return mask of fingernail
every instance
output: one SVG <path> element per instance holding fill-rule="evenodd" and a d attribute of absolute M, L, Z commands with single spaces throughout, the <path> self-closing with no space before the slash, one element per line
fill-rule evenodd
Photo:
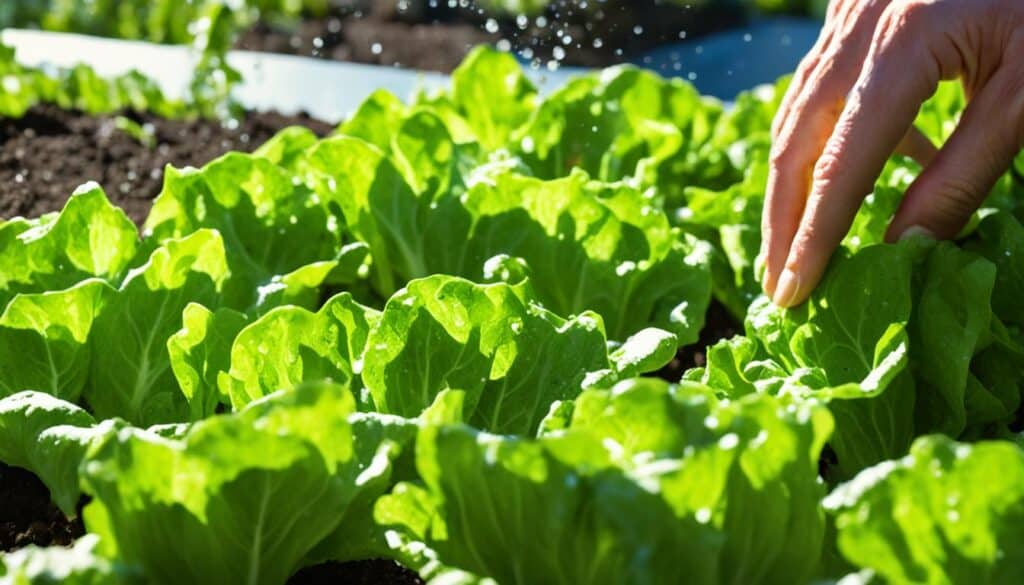
<path fill-rule="evenodd" d="M 908 228 L 901 233 L 897 240 L 902 241 L 914 237 L 920 236 L 932 239 L 936 239 L 934 233 L 921 226 L 915 225 Z"/>
<path fill-rule="evenodd" d="M 779 278 L 773 298 L 773 303 L 782 308 L 787 308 L 791 307 L 796 299 L 799 292 L 800 280 L 800 276 L 787 267 L 782 273 Z"/>

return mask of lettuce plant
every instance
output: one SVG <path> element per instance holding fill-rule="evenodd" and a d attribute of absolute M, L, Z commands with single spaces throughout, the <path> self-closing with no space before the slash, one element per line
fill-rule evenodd
<path fill-rule="evenodd" d="M 0 459 L 7 464 L 27 469 L 36 474 L 48 488 L 54 502 L 68 515 L 74 515 L 80 495 L 78 468 L 90 445 L 124 425 L 122 421 L 111 420 L 98 424 L 90 414 L 75 405 L 41 392 L 25 391 L 0 399 Z"/>
<path fill-rule="evenodd" d="M 400 282 L 441 272 L 480 280 L 488 277 L 488 260 L 501 255 L 523 259 L 533 277 L 534 288 L 545 306 L 562 315 L 594 310 L 604 315 L 612 338 L 622 340 L 649 324 L 677 333 L 682 344 L 694 341 L 703 323 L 703 313 L 710 298 L 709 249 L 703 242 L 680 235 L 639 191 L 626 185 L 592 182 L 580 172 L 563 179 L 544 181 L 503 171 L 501 166 L 483 167 L 472 176 L 461 178 L 463 185 L 440 192 L 415 192 L 389 158 L 369 144 L 350 137 L 328 139 L 311 149 L 305 165 L 322 199 L 337 209 L 357 237 L 368 242 L 374 263 L 373 279 L 380 294 L 390 294 Z M 354 161 L 361 166 L 339 173 L 341 161 Z M 561 275 L 566 269 L 579 276 L 569 280 Z M 439 133 L 436 139 L 451 142 L 448 137 Z"/>
<path fill-rule="evenodd" d="M 246 326 L 243 316 L 230 312 L 213 313 L 197 305 L 186 308 L 185 319 L 197 319 L 168 342 L 178 359 L 174 366 L 193 412 L 210 412 L 226 396 L 235 408 L 304 382 L 328 379 L 358 387 L 361 410 L 415 418 L 430 408 L 444 391 L 463 392 L 467 421 L 493 432 L 533 434 L 554 401 L 575 398 L 584 387 L 656 370 L 672 359 L 678 341 L 672 333 L 652 328 L 639 333 L 617 349 L 610 351 L 600 315 L 588 312 L 566 320 L 541 307 L 527 280 L 516 286 L 503 283 L 481 285 L 451 276 L 434 276 L 412 282 L 391 298 L 381 312 L 359 304 L 346 292 L 332 298 L 316 313 L 297 307 L 278 307 Z M 557 362 L 545 359 L 552 354 L 562 356 Z"/>
<path fill-rule="evenodd" d="M 230 153 L 199 169 L 168 169 L 163 189 L 146 221 L 145 232 L 154 243 L 181 237 L 203 228 L 215 229 L 223 236 L 230 273 L 221 304 L 241 310 L 252 308 L 263 310 L 284 303 L 311 305 L 316 301 L 319 287 L 326 282 L 341 284 L 353 281 L 366 255 L 365 245 L 357 244 L 344 245 L 338 227 L 308 189 L 294 184 L 290 173 L 265 158 L 237 153 Z"/>
<path fill-rule="evenodd" d="M 692 386 L 677 388 L 650 379 L 622 382 L 610 390 L 591 390 L 578 398 L 566 428 L 535 439 L 485 434 L 464 425 L 441 424 L 424 427 L 417 440 L 417 464 L 423 484 L 402 484 L 377 504 L 377 520 L 393 526 L 392 540 L 401 543 L 405 562 L 418 565 L 426 576 L 443 576 L 459 570 L 500 583 L 604 583 L 608 582 L 659 583 L 693 579 L 706 583 L 803 582 L 815 571 L 825 520 L 817 502 L 823 488 L 816 480 L 817 455 L 832 423 L 821 407 L 787 406 L 769 397 L 753 396 L 732 404 L 718 403 L 708 391 Z"/>
<path fill-rule="evenodd" d="M 379 485 L 373 481 L 390 470 L 388 443 L 381 443 L 369 461 L 360 460 L 357 447 L 348 418 L 354 411 L 355 401 L 344 387 L 320 382 L 268 397 L 231 416 L 214 417 L 193 425 L 181 439 L 166 439 L 154 433 L 131 428 L 122 429 L 93 446 L 82 468 L 84 486 L 96 497 L 86 510 L 86 520 L 91 530 L 116 549 L 123 562 L 140 567 L 151 583 L 179 583 L 182 579 L 196 583 L 281 583 L 302 564 L 304 556 L 343 521 L 349 508 L 364 487 Z"/>
<path fill-rule="evenodd" d="M 1020 548 L 1024 502 L 1020 487 L 1024 484 L 1024 454 L 1019 447 L 1007 442 L 985 442 L 974 445 L 961 444 L 941 436 L 928 436 L 917 440 L 906 457 L 867 469 L 851 481 L 838 487 L 825 499 L 825 506 L 835 518 L 839 550 L 853 564 L 869 568 L 889 582 L 938 584 L 961 583 L 1017 583 L 1024 575 L 1024 558 Z"/>
<path fill-rule="evenodd" d="M 916 241 L 868 247 L 835 260 L 825 280 L 806 305 L 791 311 L 778 310 L 765 299 L 752 304 L 746 326 L 751 339 L 742 338 L 720 343 L 709 351 L 707 368 L 688 374 L 735 396 L 758 392 L 789 393 L 828 400 L 837 424 L 831 444 L 839 458 L 840 475 L 849 476 L 866 466 L 904 454 L 916 435 L 942 431 L 955 437 L 981 425 L 1010 422 L 1019 403 L 1016 372 L 1007 380 L 1008 386 L 984 386 L 977 376 L 995 375 L 993 353 L 1012 360 L 1018 348 L 989 306 L 997 271 L 991 261 L 951 245 Z"/>

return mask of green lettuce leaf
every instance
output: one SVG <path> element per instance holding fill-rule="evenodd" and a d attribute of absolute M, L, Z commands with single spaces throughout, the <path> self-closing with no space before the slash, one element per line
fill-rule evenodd
<path fill-rule="evenodd" d="M 337 528 L 317 545 L 306 557 L 306 564 L 386 558 L 392 556 L 386 532 L 375 520 L 374 503 L 392 487 L 397 480 L 407 480 L 416 477 L 414 462 L 414 444 L 421 421 L 372 412 L 359 412 L 351 415 L 348 420 L 352 428 L 355 450 L 361 469 L 375 471 L 363 473 L 358 492 Z"/>
<path fill-rule="evenodd" d="M 72 402 L 78 401 L 89 379 L 92 350 L 91 332 L 98 316 L 116 294 L 115 290 L 105 282 L 95 279 L 89 279 L 64 290 L 31 294 L 20 294 L 10 301 L 0 318 L 0 397 L 24 390 L 38 390 Z"/>
<path fill-rule="evenodd" d="M 120 560 L 141 567 L 151 583 L 226 583 L 281 584 L 299 568 L 306 554 L 337 527 L 363 488 L 389 469 L 387 457 L 364 467 L 358 460 L 348 418 L 355 409 L 354 400 L 345 388 L 325 383 L 304 386 L 256 401 L 236 415 L 216 417 L 194 424 L 183 439 L 166 439 L 138 429 L 124 429 L 92 449 L 83 467 L 83 483 L 95 498 L 85 511 L 88 528 L 116 546 Z"/>
<path fill-rule="evenodd" d="M 885 462 L 864 471 L 853 480 L 838 487 L 825 499 L 825 506 L 836 519 L 839 550 L 854 565 L 872 569 L 889 582 L 929 584 L 1007 584 L 1020 582 L 1024 575 L 1024 556 L 1019 545 L 1024 537 L 1024 454 L 1018 446 L 1008 442 L 987 442 L 974 445 L 959 444 L 943 436 L 927 436 L 916 441 L 909 455 L 899 460 Z"/>
<path fill-rule="evenodd" d="M 609 356 L 618 378 L 623 379 L 635 377 L 645 373 L 654 372 L 662 368 L 675 358 L 678 345 L 676 336 L 666 331 L 654 328 L 648 328 L 637 333 L 629 338 L 619 347 L 614 350 Z"/>
<path fill-rule="evenodd" d="M 221 391 L 220 378 L 230 370 L 232 345 L 240 332 L 248 323 L 246 316 L 231 309 L 223 308 L 212 311 L 197 303 L 186 305 L 182 315 L 182 329 L 168 338 L 167 349 L 171 368 L 182 392 L 189 405 L 190 421 L 198 421 L 215 414 L 221 405 L 229 403 L 229 397 Z"/>
<path fill-rule="evenodd" d="M 643 188 L 656 187 L 659 200 L 676 206 L 681 203 L 684 186 L 693 183 L 703 162 L 694 156 L 698 146 L 710 138 L 713 126 L 722 109 L 717 104 L 702 99 L 692 85 L 679 79 L 666 80 L 650 72 L 631 67 L 617 67 L 574 79 L 544 99 L 516 135 L 511 146 L 538 178 L 553 179 L 566 176 L 574 168 L 580 168 L 603 181 L 636 180 Z"/>
<path fill-rule="evenodd" d="M 309 189 L 293 182 L 291 174 L 267 159 L 252 155 L 229 153 L 205 166 L 202 170 L 167 168 L 164 186 L 146 222 L 145 232 L 157 243 L 184 236 L 203 228 L 217 229 L 223 237 L 231 274 L 224 286 L 224 304 L 240 310 L 284 303 L 312 305 L 318 298 L 320 285 L 326 282 L 352 282 L 366 252 L 363 247 L 343 248 L 337 225 Z"/>
<path fill-rule="evenodd" d="M 745 170 L 742 180 L 722 190 L 692 186 L 685 188 L 686 206 L 678 209 L 674 214 L 674 220 L 682 229 L 713 244 L 718 254 L 712 257 L 712 274 L 715 297 L 740 319 L 744 318 L 748 307 L 762 291 L 755 274 L 757 258 L 761 244 L 760 221 L 768 172 L 767 158 L 753 161 Z"/>
<path fill-rule="evenodd" d="M 198 305 L 190 305 L 184 313 L 185 327 L 168 342 L 177 377 L 196 414 L 213 412 L 224 394 L 236 409 L 260 397 L 310 381 L 330 379 L 366 389 L 359 397 L 361 409 L 412 417 L 422 414 L 447 390 L 461 392 L 468 421 L 495 432 L 534 433 L 553 401 L 575 398 L 584 385 L 615 380 L 656 370 L 674 357 L 678 339 L 669 332 L 651 328 L 638 333 L 620 347 L 610 351 L 599 316 L 590 312 L 565 321 L 539 306 L 527 283 L 479 285 L 455 277 L 436 276 L 414 281 L 389 300 L 382 314 L 358 304 L 345 292 L 333 298 L 316 314 L 298 307 L 279 307 L 236 332 L 242 316 L 222 310 L 214 313 Z M 564 356 L 555 362 L 546 358 L 551 354 Z"/>
<path fill-rule="evenodd" d="M 95 183 L 88 183 L 78 188 L 58 215 L 42 218 L 38 221 L 17 221 L 0 226 L 0 311 L 17 293 L 35 293 L 64 289 L 92 277 L 99 277 L 115 284 L 126 271 L 136 252 L 138 231 L 122 210 L 111 205 L 100 187 Z"/>
<path fill-rule="evenodd" d="M 940 84 L 935 93 L 922 107 L 914 123 L 930 140 L 941 146 L 951 135 L 959 122 L 960 115 L 966 107 L 967 101 L 960 81 L 948 81 Z"/>
<path fill-rule="evenodd" d="M 478 47 L 471 52 L 453 73 L 451 97 L 452 104 L 466 121 L 475 134 L 478 142 L 485 148 L 491 150 L 506 147 L 513 132 L 522 125 L 535 107 L 537 91 L 526 77 L 522 68 L 513 56 L 485 47 Z"/>
<path fill-rule="evenodd" d="M 817 456 L 831 425 L 824 409 L 796 407 L 789 414 L 776 399 L 759 395 L 731 404 L 717 404 L 703 389 L 676 389 L 653 379 L 624 382 L 611 391 L 590 391 L 581 396 L 569 429 L 537 439 L 491 435 L 463 426 L 427 426 L 417 439 L 417 463 L 424 485 L 400 484 L 377 504 L 377 521 L 396 527 L 392 537 L 400 557 L 427 577 L 455 568 L 502 583 L 658 583 L 694 580 L 704 583 L 805 582 L 815 569 L 825 522 L 818 503 L 822 490 L 816 479 Z"/>
<path fill-rule="evenodd" d="M 463 392 L 466 421 L 493 432 L 533 434 L 552 402 L 576 397 L 588 372 L 610 367 L 600 316 L 588 312 L 566 321 L 537 305 L 522 288 L 503 284 L 479 285 L 457 278 L 438 276 L 411 282 L 406 289 L 390 299 L 376 327 L 369 334 L 363 359 L 363 380 L 378 411 L 409 417 L 419 416 L 446 389 Z M 638 357 L 638 369 L 647 357 Z"/>
<path fill-rule="evenodd" d="M 611 339 L 622 340 L 650 325 L 675 333 L 682 345 L 696 341 L 710 297 L 709 245 L 671 229 L 664 214 L 651 207 L 644 195 L 626 185 L 591 182 L 579 172 L 566 179 L 544 181 L 507 174 L 476 183 L 469 192 L 466 206 L 478 217 L 469 246 L 474 257 L 484 259 L 501 254 L 522 258 L 530 268 L 532 284 L 544 306 L 562 315 L 592 310 L 602 315 Z"/>
<path fill-rule="evenodd" d="M 271 311 L 239 332 L 230 349 L 230 369 L 218 376 L 220 390 L 229 396 L 233 407 L 238 409 L 252 401 L 280 390 L 293 388 L 303 382 L 328 379 L 357 388 L 358 363 L 365 347 L 370 329 L 380 318 L 380 313 L 356 303 L 349 294 L 343 293 L 332 298 L 315 314 L 299 307 L 281 307 Z M 220 345 L 216 338 L 211 341 L 215 349 Z"/>
<path fill-rule="evenodd" d="M 182 327 L 182 312 L 191 302 L 217 309 L 222 286 L 229 273 L 225 257 L 224 243 L 217 232 L 203 229 L 181 239 L 168 241 L 154 252 L 146 263 L 129 274 L 117 292 L 112 295 L 93 325 L 93 339 L 99 340 L 92 354 L 91 369 L 84 395 L 96 416 L 103 418 L 118 416 L 140 425 L 187 421 L 189 417 L 189 407 L 171 369 L 167 339 Z"/>
<path fill-rule="evenodd" d="M 991 300 L 992 310 L 1005 323 L 1024 327 L 1024 309 L 1019 302 L 1019 291 L 1024 290 L 1024 230 L 1024 226 L 1010 214 L 1001 212 L 990 215 L 983 219 L 972 236 L 964 244 L 965 249 L 976 253 L 984 257 L 995 265 L 997 270 Z"/>
<path fill-rule="evenodd" d="M 974 421 L 968 419 L 965 403 L 969 398 L 969 369 L 972 358 L 978 351 L 992 324 L 991 300 L 997 270 L 995 265 L 973 253 L 963 251 L 946 242 L 938 246 L 928 257 L 924 266 L 925 273 L 910 330 L 912 342 L 912 357 L 916 363 L 915 373 L 920 386 L 929 390 L 929 400 L 919 400 L 916 412 L 918 433 L 941 432 L 955 437 Z"/>
<path fill-rule="evenodd" d="M 280 131 L 253 152 L 254 156 L 266 159 L 276 165 L 290 171 L 295 171 L 297 162 L 301 159 L 304 152 L 319 140 L 316 134 L 311 130 L 302 126 L 291 126 Z"/>
<path fill-rule="evenodd" d="M 985 349 L 992 319 L 988 303 L 995 276 L 994 265 L 951 244 L 913 240 L 892 246 L 869 246 L 854 254 L 840 253 L 808 303 L 794 310 L 781 310 L 763 298 L 751 305 L 747 321 L 748 334 L 757 341 L 761 349 L 720 347 L 700 377 L 706 383 L 723 384 L 716 389 L 741 395 L 756 390 L 791 393 L 828 400 L 837 422 L 832 445 L 838 456 L 838 476 L 849 477 L 865 466 L 903 455 L 917 433 L 940 430 L 957 436 L 971 425 L 992 419 L 992 414 L 979 411 L 978 418 L 968 418 L 968 405 L 975 401 L 970 369 L 973 357 Z"/>
<path fill-rule="evenodd" d="M 79 466 L 88 448 L 119 427 L 121 423 L 111 420 L 97 426 L 95 419 L 84 410 L 70 403 L 40 392 L 26 391 L 0 399 L 0 462 L 29 470 L 41 479 L 49 490 L 51 498 L 66 515 L 74 516 L 81 492 L 79 485 Z"/>
<path fill-rule="evenodd" d="M 377 90 L 364 100 L 355 112 L 338 127 L 338 134 L 359 138 L 386 152 L 390 147 L 393 136 L 397 133 L 402 121 L 408 113 L 408 109 L 402 101 L 391 93 L 385 90 Z"/>
<path fill-rule="evenodd" d="M 324 140 L 309 151 L 304 162 L 308 181 L 327 205 L 343 218 L 354 235 L 369 246 L 374 265 L 373 277 L 378 293 L 387 298 L 405 282 L 429 274 L 426 265 L 428 252 L 424 235 L 423 219 L 430 220 L 421 210 L 429 207 L 429 201 L 416 196 L 400 173 L 378 148 L 357 139 L 345 136 Z M 438 233 L 458 233 L 458 226 L 437 227 Z M 438 251 L 443 255 L 448 248 L 443 240 L 436 242 Z"/>

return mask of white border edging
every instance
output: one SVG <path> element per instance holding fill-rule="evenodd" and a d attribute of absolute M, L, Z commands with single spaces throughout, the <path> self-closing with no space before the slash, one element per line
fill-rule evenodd
<path fill-rule="evenodd" d="M 375 90 L 384 89 L 402 98 L 409 98 L 415 91 L 449 87 L 450 79 L 447 75 L 388 67 L 338 62 L 305 57 L 246 51 L 231 51 L 228 55 L 228 63 L 242 74 L 244 81 L 235 88 L 235 96 L 245 108 L 260 110 L 276 110 L 289 115 L 303 110 L 316 118 L 337 123 L 352 112 Z M 199 55 L 188 47 L 31 30 L 8 29 L 0 32 L 2 42 L 15 48 L 17 61 L 27 66 L 47 68 L 69 68 L 82 63 L 89 65 L 101 76 L 110 77 L 137 70 L 154 80 L 169 98 L 180 98 L 185 95 Z M 564 68 L 554 72 L 526 70 L 527 75 L 543 92 L 562 86 L 570 76 L 586 70 L 571 68 Z"/>

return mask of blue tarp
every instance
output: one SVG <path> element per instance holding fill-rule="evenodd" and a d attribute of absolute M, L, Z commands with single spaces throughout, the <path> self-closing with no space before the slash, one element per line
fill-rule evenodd
<path fill-rule="evenodd" d="M 656 71 L 662 75 L 689 79 L 702 93 L 730 101 L 740 92 L 759 84 L 773 82 L 780 76 L 793 72 L 802 58 L 814 45 L 821 28 L 821 21 L 791 18 L 775 18 L 756 22 L 748 26 L 713 35 L 659 48 L 636 60 L 634 64 Z"/>

